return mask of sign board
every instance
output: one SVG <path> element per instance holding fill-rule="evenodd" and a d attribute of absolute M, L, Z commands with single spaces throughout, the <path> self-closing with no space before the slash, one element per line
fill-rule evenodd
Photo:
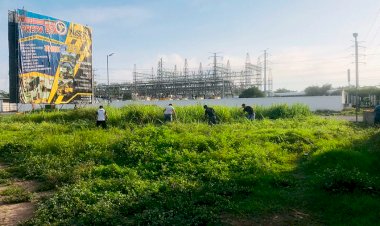
<path fill-rule="evenodd" d="M 12 80 L 18 82 L 18 98 L 20 103 L 51 104 L 65 104 L 75 102 L 91 102 L 93 81 L 92 70 L 92 32 L 90 28 L 82 25 L 69 22 L 19 9 L 14 12 L 16 34 L 14 36 L 17 40 L 17 46 L 16 50 L 17 56 L 18 78 Z"/>

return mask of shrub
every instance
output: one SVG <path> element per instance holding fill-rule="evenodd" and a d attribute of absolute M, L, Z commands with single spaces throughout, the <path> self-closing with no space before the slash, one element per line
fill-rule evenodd
<path fill-rule="evenodd" d="M 321 174 L 317 174 L 320 180 L 319 183 L 323 189 L 329 192 L 336 193 L 351 193 L 355 191 L 367 191 L 372 192 L 378 190 L 376 187 L 376 182 L 377 178 L 370 177 L 368 173 L 362 172 L 356 168 L 348 169 L 344 168 L 339 165 L 335 166 L 337 167 L 332 168 L 328 168 L 324 170 Z"/>
<path fill-rule="evenodd" d="M 90 128 L 94 128 L 95 124 L 95 115 L 96 109 L 92 108 L 82 108 L 84 109 L 62 111 L 44 112 L 45 111 L 9 117 L 12 121 L 23 122 L 32 122 L 36 123 L 49 122 L 54 122 L 62 125 L 69 125 L 71 129 L 77 128 L 81 129 Z M 131 123 L 136 124 L 159 124 L 163 123 L 163 115 L 162 108 L 157 106 L 137 105 L 128 105 L 118 109 L 119 108 L 106 107 L 107 113 L 109 117 L 108 122 L 109 125 L 115 127 L 123 127 Z M 266 118 L 273 119 L 289 118 L 309 116 L 311 113 L 309 109 L 306 105 L 296 104 L 289 106 L 286 104 L 281 104 L 268 107 L 256 106 L 255 108 L 256 114 L 258 119 Z M 208 122 L 207 121 L 204 116 L 204 108 L 200 105 L 193 106 L 175 107 L 177 114 L 175 118 L 175 122 L 190 123 Z M 214 107 L 219 123 L 231 123 L 244 121 L 244 114 L 240 108 L 232 107 L 216 106 Z M 68 130 L 67 126 L 64 128 L 60 128 L 58 129 Z"/>

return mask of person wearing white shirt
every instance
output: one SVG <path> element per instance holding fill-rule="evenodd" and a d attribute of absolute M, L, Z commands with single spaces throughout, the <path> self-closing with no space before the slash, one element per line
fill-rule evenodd
<path fill-rule="evenodd" d="M 164 112 L 164 121 L 167 122 L 169 121 L 170 123 L 173 119 L 173 115 L 177 114 L 176 113 L 174 108 L 171 103 L 169 105 L 165 107 Z"/>
<path fill-rule="evenodd" d="M 106 129 L 107 127 L 106 122 L 107 118 L 107 114 L 104 108 L 102 107 L 104 106 L 99 106 L 99 109 L 97 111 L 97 124 L 96 122 L 97 127 L 102 126 L 103 129 Z"/>

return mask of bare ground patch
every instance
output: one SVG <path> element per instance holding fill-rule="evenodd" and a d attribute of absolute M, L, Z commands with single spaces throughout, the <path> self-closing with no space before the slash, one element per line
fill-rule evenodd
<path fill-rule="evenodd" d="M 0 225 L 17 225 L 28 220 L 33 217 L 34 213 L 36 209 L 36 205 L 39 200 L 43 198 L 51 196 L 53 193 L 52 191 L 48 191 L 40 192 L 39 189 L 42 185 L 38 182 L 33 180 L 21 180 L 14 178 L 10 178 L 9 182 L 0 185 Z M 27 201 L 23 200 L 21 196 L 26 194 L 29 195 Z M 0 169 L 7 169 L 6 165 L 0 163 Z"/>

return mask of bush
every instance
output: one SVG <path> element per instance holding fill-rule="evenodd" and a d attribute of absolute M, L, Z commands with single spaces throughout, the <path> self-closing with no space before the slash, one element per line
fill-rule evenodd
<path fill-rule="evenodd" d="M 258 89 L 260 88 L 257 87 L 253 87 L 249 88 L 245 90 L 243 90 L 243 91 L 239 96 L 239 98 L 253 98 L 264 97 L 265 95 L 265 93 Z"/>
<path fill-rule="evenodd" d="M 321 174 L 317 174 L 320 180 L 319 183 L 324 190 L 333 193 L 351 193 L 355 191 L 367 191 L 372 192 L 380 190 L 376 186 L 376 181 L 378 178 L 371 177 L 368 173 L 364 173 L 356 168 L 348 169 L 344 168 L 339 165 L 335 166 L 337 167 L 332 168 L 328 168 L 324 170 Z"/>

